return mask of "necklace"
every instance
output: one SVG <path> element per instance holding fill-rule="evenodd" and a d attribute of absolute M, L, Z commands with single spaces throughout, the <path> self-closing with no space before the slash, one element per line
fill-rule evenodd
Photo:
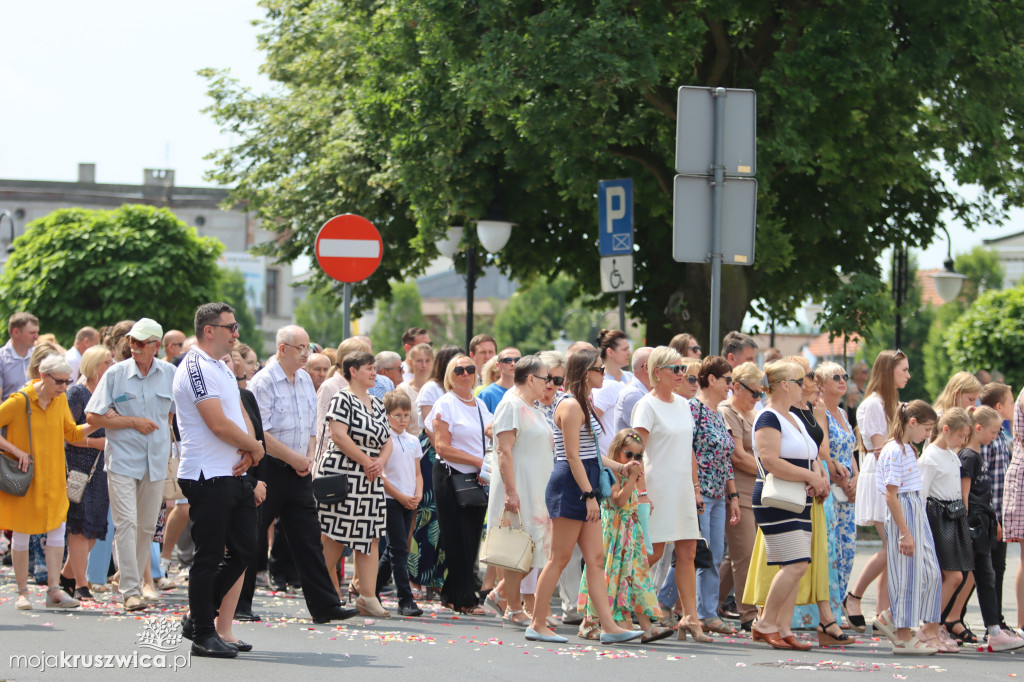
<path fill-rule="evenodd" d="M 474 405 L 476 404 L 476 400 L 474 396 L 468 399 L 464 398 L 458 394 L 453 391 L 453 394 L 461 401 L 465 404 Z"/>
<path fill-rule="evenodd" d="M 813 427 L 817 427 L 817 423 L 814 414 L 813 408 L 806 410 L 797 406 L 797 409 L 802 417 Z"/>

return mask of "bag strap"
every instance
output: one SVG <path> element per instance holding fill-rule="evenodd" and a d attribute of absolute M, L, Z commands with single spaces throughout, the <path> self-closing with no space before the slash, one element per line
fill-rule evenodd
<path fill-rule="evenodd" d="M 481 433 L 481 439 L 482 451 L 481 460 L 486 459 L 486 442 L 485 429 L 482 417 L 482 412 L 480 408 L 479 403 L 476 403 Z"/>

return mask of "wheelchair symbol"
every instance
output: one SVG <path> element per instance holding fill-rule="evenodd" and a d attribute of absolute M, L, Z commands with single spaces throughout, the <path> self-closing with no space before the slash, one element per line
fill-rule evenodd
<path fill-rule="evenodd" d="M 616 265 L 616 261 L 612 260 L 612 269 L 609 275 L 609 284 L 614 289 L 619 289 L 624 284 L 624 280 Z"/>

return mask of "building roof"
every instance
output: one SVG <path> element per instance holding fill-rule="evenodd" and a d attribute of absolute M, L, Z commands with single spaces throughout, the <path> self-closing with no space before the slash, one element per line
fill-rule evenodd
<path fill-rule="evenodd" d="M 863 340 L 859 335 L 854 334 L 847 337 L 839 336 L 830 342 L 828 332 L 818 336 L 807 345 L 807 350 L 818 358 L 839 357 L 853 357 L 860 348 Z"/>

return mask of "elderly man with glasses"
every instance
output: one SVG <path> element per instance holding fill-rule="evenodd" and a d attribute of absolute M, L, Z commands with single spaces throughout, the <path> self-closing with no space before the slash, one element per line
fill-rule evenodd
<path fill-rule="evenodd" d="M 143 317 L 135 323 L 127 335 L 132 357 L 114 365 L 103 374 L 86 408 L 86 420 L 93 427 L 106 429 L 105 467 L 107 472 L 111 517 L 114 524 L 114 543 L 120 571 L 119 589 L 124 596 L 124 609 L 130 612 L 147 608 L 142 596 L 142 581 L 162 502 L 170 448 L 169 414 L 174 411 L 173 396 L 174 366 L 155 357 L 160 349 L 163 330 L 157 322 Z"/>

